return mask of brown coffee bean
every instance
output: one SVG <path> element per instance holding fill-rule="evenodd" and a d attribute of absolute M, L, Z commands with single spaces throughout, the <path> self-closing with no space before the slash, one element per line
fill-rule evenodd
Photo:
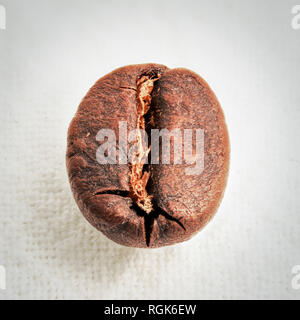
<path fill-rule="evenodd" d="M 99 79 L 83 99 L 69 127 L 67 153 L 67 169 L 72 190 L 76 201 L 83 214 L 90 223 L 112 240 L 120 244 L 135 247 L 159 247 L 173 244 L 187 240 L 205 226 L 215 213 L 221 201 L 226 183 L 229 164 L 229 142 L 227 130 L 222 110 L 214 94 L 205 81 L 196 74 L 186 69 L 169 69 L 163 65 L 151 64 L 144 64 L 122 67 Z M 116 134 L 116 163 L 100 164 L 96 156 L 98 148 L 106 140 L 98 141 L 97 135 L 100 129 L 109 129 Z M 197 148 L 197 137 L 195 132 L 200 129 L 204 136 L 203 152 L 204 156 L 203 172 L 193 172 L 192 156 L 185 149 L 185 133 L 188 128 L 194 136 L 190 143 L 194 153 Z M 164 150 L 156 149 L 151 136 L 152 129 L 165 130 L 179 130 L 183 142 L 178 144 L 171 138 L 170 164 L 166 163 L 169 153 Z M 139 131 L 126 146 L 119 136 L 120 121 L 125 121 L 127 125 L 127 133 L 135 129 L 144 129 L 148 134 L 148 141 Z M 119 158 L 135 146 L 135 150 L 128 158 L 136 157 L 139 162 L 119 163 Z M 182 162 L 176 160 L 181 155 Z M 110 155 L 108 149 L 104 156 Z"/>

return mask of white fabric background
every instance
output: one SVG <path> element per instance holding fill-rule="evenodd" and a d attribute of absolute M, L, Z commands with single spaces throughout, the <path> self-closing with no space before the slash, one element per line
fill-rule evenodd
<path fill-rule="evenodd" d="M 292 267 L 300 262 L 299 200 L 300 186 L 299 174 L 300 78 L 300 30 L 291 29 L 291 11 L 294 1 L 116 1 L 72 0 L 33 1 L 0 0 L 7 10 L 7 30 L 0 30 L 1 181 L 0 226 L 0 265 L 5 266 L 7 275 L 7 290 L 0 290 L 0 299 L 186 299 L 275 298 L 300 299 L 300 291 L 291 287 Z M 231 139 L 231 169 L 225 196 L 217 215 L 204 231 L 188 242 L 174 246 L 152 250 L 134 249 L 117 245 L 92 228 L 81 215 L 74 202 L 70 191 L 65 168 L 65 152 L 67 127 L 79 103 L 91 85 L 100 77 L 118 67 L 129 64 L 147 62 L 163 63 L 170 67 L 186 67 L 198 73 L 206 79 L 216 93 L 224 110 Z"/>

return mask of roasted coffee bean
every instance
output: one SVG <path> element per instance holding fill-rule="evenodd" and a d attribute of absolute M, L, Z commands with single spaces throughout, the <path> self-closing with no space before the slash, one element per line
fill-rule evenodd
<path fill-rule="evenodd" d="M 206 82 L 194 72 L 182 68 L 170 69 L 163 65 L 151 64 L 144 64 L 122 67 L 99 79 L 81 102 L 69 128 L 66 161 L 71 188 L 78 206 L 87 220 L 110 239 L 120 244 L 135 247 L 159 247 L 173 244 L 187 240 L 203 228 L 216 212 L 222 198 L 227 179 L 229 163 L 229 139 L 222 110 L 214 94 Z M 165 130 L 180 133 L 182 140 L 176 140 L 176 134 L 171 140 L 171 149 L 154 146 L 151 135 L 155 128 L 159 134 Z M 201 172 L 193 169 L 196 165 L 192 160 L 198 145 L 196 132 L 203 134 L 202 153 L 204 157 Z M 102 129 L 108 129 L 115 133 L 116 149 L 111 148 L 106 138 L 97 136 Z M 126 134 L 136 129 L 145 130 L 148 136 L 141 131 L 137 130 L 133 139 L 124 144 L 124 131 L 119 137 L 120 123 L 127 124 Z M 116 163 L 100 163 L 96 153 L 105 142 L 109 146 L 102 157 L 112 160 L 117 159 Z M 187 140 L 184 132 L 189 133 L 192 153 L 185 149 Z M 132 147 L 133 153 L 127 153 Z M 159 142 L 163 145 L 163 137 Z"/>

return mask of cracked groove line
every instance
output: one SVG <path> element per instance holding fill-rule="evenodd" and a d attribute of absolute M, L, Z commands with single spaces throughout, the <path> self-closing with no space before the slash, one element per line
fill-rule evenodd
<path fill-rule="evenodd" d="M 155 78 L 147 76 L 142 76 L 137 82 L 137 97 L 136 101 L 137 107 L 136 145 L 137 149 L 135 153 L 131 162 L 130 185 L 132 197 L 140 208 L 149 214 L 153 209 L 151 201 L 152 196 L 148 195 L 146 188 L 150 175 L 149 171 L 144 171 L 144 165 L 150 151 L 151 147 L 147 147 L 145 140 L 145 129 L 146 131 L 145 119 L 144 117 L 150 108 L 151 102 L 151 93 L 153 89 L 155 80 L 158 80 L 158 77 Z"/>

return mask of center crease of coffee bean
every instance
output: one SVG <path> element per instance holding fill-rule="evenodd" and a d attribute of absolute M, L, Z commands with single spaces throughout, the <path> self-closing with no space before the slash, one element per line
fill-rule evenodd
<path fill-rule="evenodd" d="M 136 146 L 137 146 L 135 155 L 131 165 L 130 180 L 130 195 L 137 205 L 148 214 L 153 211 L 152 198 L 153 196 L 149 195 L 146 189 L 147 184 L 150 176 L 149 172 L 144 170 L 145 163 L 151 149 L 151 146 L 147 147 L 145 140 L 145 132 L 146 128 L 145 119 L 145 114 L 149 111 L 151 104 L 151 96 L 154 86 L 154 82 L 159 79 L 159 75 L 155 76 L 149 76 L 143 75 L 137 82 L 137 115 Z"/>

